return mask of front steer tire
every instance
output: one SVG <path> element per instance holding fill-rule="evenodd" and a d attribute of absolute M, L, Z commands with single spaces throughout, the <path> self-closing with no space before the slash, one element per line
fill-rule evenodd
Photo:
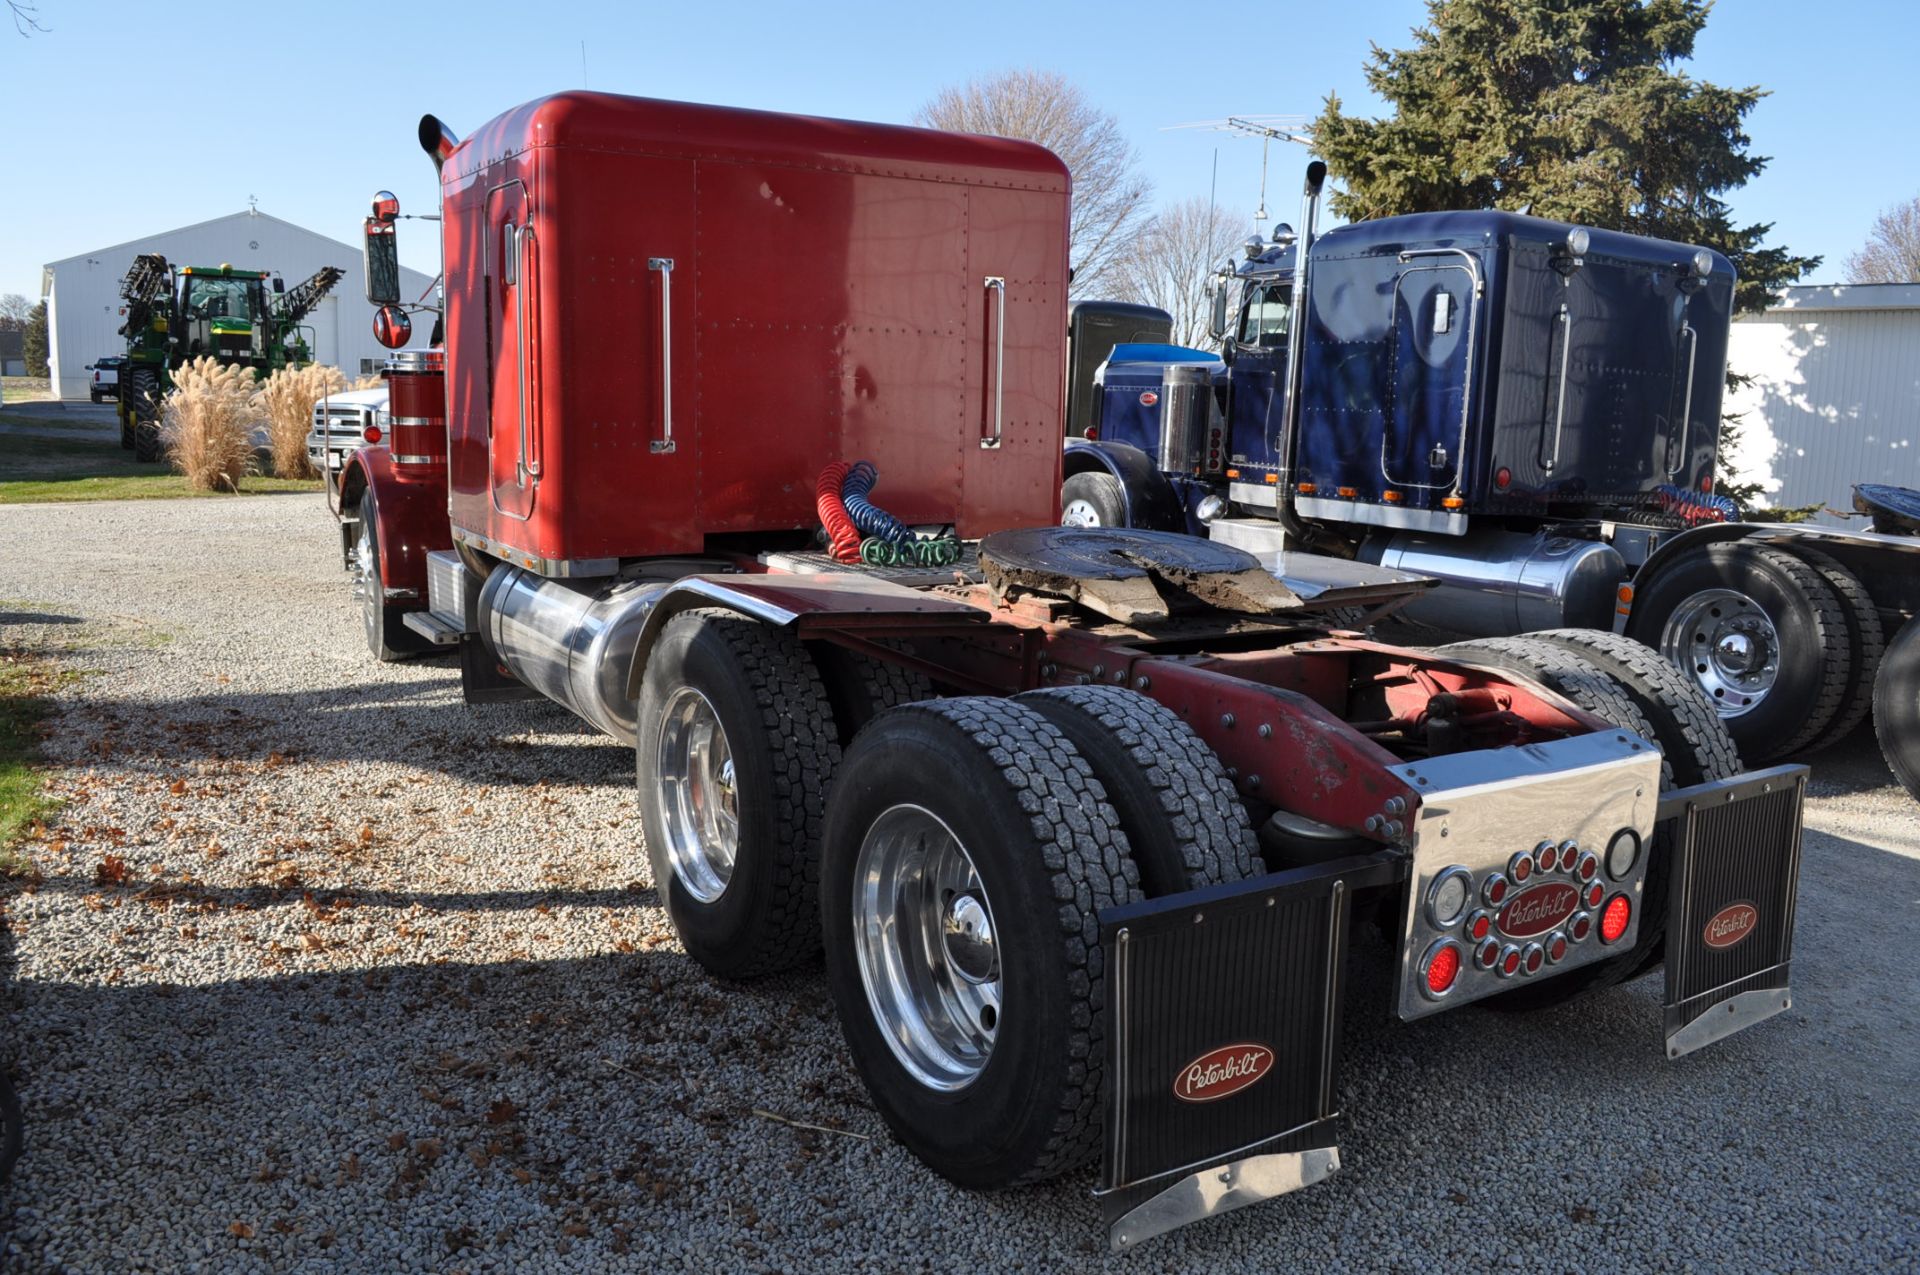
<path fill-rule="evenodd" d="M 683 613 L 668 621 L 648 657 L 638 702 L 636 756 L 642 823 L 655 886 L 687 954 L 706 971 L 722 978 L 743 979 L 784 970 L 810 959 L 819 950 L 819 856 L 826 792 L 842 755 L 822 680 L 811 658 L 795 639 L 730 611 L 706 609 Z M 717 723 L 731 757 L 731 781 L 725 793 L 733 808 L 732 860 L 721 881 L 703 878 L 688 820 L 671 813 L 682 763 L 677 758 L 668 714 L 678 703 L 699 709 L 683 692 L 698 694 Z"/>
<path fill-rule="evenodd" d="M 428 640 L 407 627 L 404 622 L 405 608 L 387 601 L 380 566 L 378 519 L 374 487 L 367 487 L 358 506 L 358 527 L 353 557 L 361 594 L 363 632 L 369 651 L 381 663 L 399 662 L 435 649 Z"/>
<path fill-rule="evenodd" d="M 880 1113 L 899 1140 L 932 1169 L 962 1186 L 989 1190 L 1052 1178 L 1086 1161 L 1097 1149 L 1104 1069 L 1103 960 L 1097 912 L 1138 898 L 1138 878 L 1114 809 L 1086 759 L 1043 715 L 1016 701 L 969 697 L 911 705 L 878 716 L 849 750 L 829 803 L 821 889 L 828 980 L 853 1059 Z M 939 1088 L 918 1078 L 876 1018 L 888 984 L 859 946 L 863 933 L 912 933 L 914 926 L 868 928 L 857 891 L 870 834 L 898 815 L 932 815 L 962 848 L 974 867 L 990 923 L 1004 998 L 980 1069 L 958 1087 Z"/>
<path fill-rule="evenodd" d="M 1064 525 L 1106 527 L 1124 527 L 1128 525 L 1125 493 L 1121 481 L 1111 473 L 1095 470 L 1069 476 L 1063 483 L 1061 495 L 1062 520 Z M 1073 519 L 1069 519 L 1069 510 L 1074 511 Z"/>

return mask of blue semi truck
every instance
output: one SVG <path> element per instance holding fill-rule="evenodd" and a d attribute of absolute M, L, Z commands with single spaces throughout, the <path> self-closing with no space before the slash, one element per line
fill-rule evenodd
<path fill-rule="evenodd" d="M 1708 249 L 1490 210 L 1388 217 L 1314 233 L 1324 166 L 1309 167 L 1300 234 L 1280 225 L 1214 278 L 1211 326 L 1219 351 L 1175 347 L 1138 307 L 1111 307 L 1137 339 L 1074 354 L 1062 496 L 1063 522 L 1189 531 L 1266 555 L 1323 554 L 1407 570 L 1440 582 L 1405 609 L 1406 618 L 1471 638 L 1497 657 L 1500 638 L 1545 628 L 1614 628 L 1663 653 L 1709 695 L 1751 765 L 1821 747 L 1849 733 L 1872 708 L 1883 750 L 1903 784 L 1920 796 L 1920 597 L 1920 539 L 1799 524 L 1747 524 L 1713 484 L 1736 274 L 1727 257 Z M 1075 344 L 1094 331 L 1097 314 L 1075 314 Z"/>

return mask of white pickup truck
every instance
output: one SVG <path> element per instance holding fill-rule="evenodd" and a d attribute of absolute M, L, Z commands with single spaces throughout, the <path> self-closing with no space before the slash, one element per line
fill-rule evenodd
<path fill-rule="evenodd" d="M 329 492 L 336 487 L 340 471 L 354 450 L 366 444 L 365 429 L 375 424 L 388 407 L 389 390 L 383 387 L 345 391 L 320 399 L 314 406 L 312 424 L 307 440 L 309 460 L 325 477 Z"/>
<path fill-rule="evenodd" d="M 89 385 L 90 400 L 97 404 L 107 397 L 117 399 L 119 395 L 118 376 L 126 361 L 123 356 L 106 356 L 85 367 L 91 374 Z"/>

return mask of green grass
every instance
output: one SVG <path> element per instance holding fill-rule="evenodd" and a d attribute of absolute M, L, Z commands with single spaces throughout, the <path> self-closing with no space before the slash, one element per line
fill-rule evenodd
<path fill-rule="evenodd" d="M 20 377 L 8 376 L 0 379 L 0 400 L 8 404 L 34 400 L 49 400 L 57 397 L 52 391 L 49 377 Z"/>
<path fill-rule="evenodd" d="M 57 805 L 45 793 L 43 775 L 32 765 L 38 756 L 38 726 L 51 709 L 46 694 L 79 675 L 60 668 L 50 661 L 18 652 L 0 652 L 0 875 L 17 875 L 29 866 L 14 848 L 26 830 L 46 818 Z"/>
<path fill-rule="evenodd" d="M 8 476 L 0 482 L 0 505 L 44 502 L 215 497 L 227 494 L 199 491 L 161 462 L 139 463 L 114 440 L 69 439 L 9 435 L 0 429 L 0 473 Z M 319 480 L 295 480 L 253 476 L 244 482 L 242 494 L 321 491 Z"/>

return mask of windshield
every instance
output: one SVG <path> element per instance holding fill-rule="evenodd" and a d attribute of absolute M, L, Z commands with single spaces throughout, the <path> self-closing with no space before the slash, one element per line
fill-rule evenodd
<path fill-rule="evenodd" d="M 257 280 L 231 278 L 219 276 L 188 276 L 185 307 L 189 318 L 230 318 L 251 322 L 255 306 L 249 304 L 249 294 L 258 295 L 259 284 Z"/>

